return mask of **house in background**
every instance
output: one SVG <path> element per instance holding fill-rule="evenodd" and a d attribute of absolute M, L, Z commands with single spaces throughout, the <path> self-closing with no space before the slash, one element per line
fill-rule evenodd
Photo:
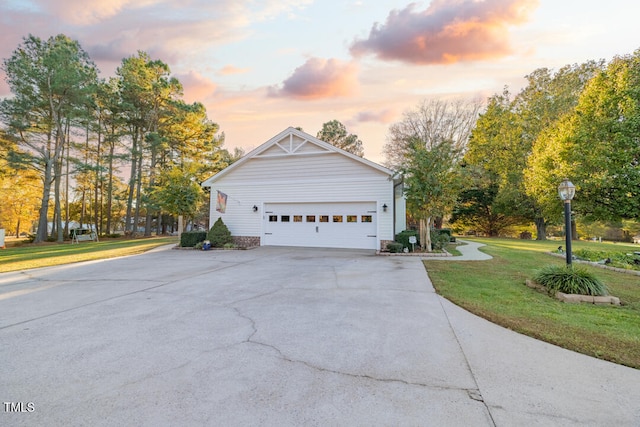
<path fill-rule="evenodd" d="M 236 244 L 243 246 L 284 246 L 381 249 L 406 227 L 406 211 L 401 178 L 387 168 L 345 151 L 294 128 L 290 127 L 258 147 L 230 166 L 204 181 L 202 185 L 211 189 L 210 225 L 221 217 L 231 232 Z"/>

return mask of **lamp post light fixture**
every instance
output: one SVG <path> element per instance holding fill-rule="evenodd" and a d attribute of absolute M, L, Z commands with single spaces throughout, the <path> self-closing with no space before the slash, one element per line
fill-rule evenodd
<path fill-rule="evenodd" d="M 565 225 L 566 253 L 566 262 L 567 266 L 572 266 L 572 249 L 571 245 L 572 241 L 571 230 L 571 201 L 575 194 L 575 187 L 566 177 L 558 187 L 558 193 L 561 199 L 564 203 Z"/>

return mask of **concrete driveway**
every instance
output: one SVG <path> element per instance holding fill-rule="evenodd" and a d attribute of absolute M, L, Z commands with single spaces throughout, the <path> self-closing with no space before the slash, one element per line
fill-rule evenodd
<path fill-rule="evenodd" d="M 465 312 L 435 294 L 420 259 L 409 257 L 378 257 L 367 251 L 262 247 L 247 251 L 206 252 L 162 249 L 138 256 L 0 275 L 0 400 L 0 426 L 202 425 L 213 426 L 359 426 L 386 425 L 457 426 L 640 425 L 640 371 L 589 358 L 508 331 Z"/>

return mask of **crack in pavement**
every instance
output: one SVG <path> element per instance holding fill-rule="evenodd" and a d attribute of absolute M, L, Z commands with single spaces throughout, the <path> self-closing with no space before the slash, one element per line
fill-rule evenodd
<path fill-rule="evenodd" d="M 461 391 L 465 392 L 470 399 L 484 403 L 481 393 L 479 389 L 473 389 L 438 385 L 418 382 L 409 381 L 399 378 L 381 378 L 366 374 L 360 374 L 332 369 L 316 365 L 304 360 L 298 359 L 294 359 L 284 354 L 282 350 L 275 345 L 253 339 L 258 331 L 256 320 L 242 312 L 241 308 L 233 307 L 229 307 L 235 310 L 238 316 L 249 321 L 253 330 L 249 336 L 241 342 L 233 344 L 232 346 L 243 344 L 252 344 L 270 349 L 276 352 L 279 359 L 289 363 L 302 365 L 310 369 L 320 372 L 338 375 L 356 379 L 368 380 L 376 382 L 387 383 L 396 383 L 408 386 L 422 387 L 434 390 Z"/>
<path fill-rule="evenodd" d="M 398 383 L 404 385 L 421 387 L 438 390 L 445 390 L 462 391 L 466 392 L 471 399 L 484 402 L 479 390 L 465 388 L 446 386 L 410 381 L 399 378 L 381 378 L 366 374 L 359 374 L 332 369 L 316 365 L 304 360 L 297 359 L 293 359 L 287 356 L 277 347 L 271 344 L 255 340 L 251 337 L 245 342 L 268 348 L 274 350 L 278 355 L 280 359 L 293 364 L 300 364 L 316 371 L 344 376 L 357 379 L 362 379 L 385 383 Z"/>
<path fill-rule="evenodd" d="M 479 385 L 468 358 L 461 343 L 457 334 L 452 324 L 448 314 L 442 302 L 442 297 L 438 295 L 437 297 L 442 311 L 444 314 L 448 324 L 463 357 L 468 371 L 476 386 L 477 394 L 470 394 L 470 398 L 482 402 L 489 416 L 493 426 L 497 426 L 496 422 L 492 413 L 489 405 L 485 401 L 480 390 L 480 386 Z"/>

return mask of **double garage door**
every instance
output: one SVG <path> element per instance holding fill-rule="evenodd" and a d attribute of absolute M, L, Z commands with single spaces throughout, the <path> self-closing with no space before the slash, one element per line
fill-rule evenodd
<path fill-rule="evenodd" d="M 377 241 L 376 232 L 377 228 L 376 207 L 376 202 L 354 202 L 352 203 L 280 203 L 266 204 L 264 209 L 263 240 L 263 245 L 283 246 L 329 247 L 346 248 L 377 249 Z"/>

